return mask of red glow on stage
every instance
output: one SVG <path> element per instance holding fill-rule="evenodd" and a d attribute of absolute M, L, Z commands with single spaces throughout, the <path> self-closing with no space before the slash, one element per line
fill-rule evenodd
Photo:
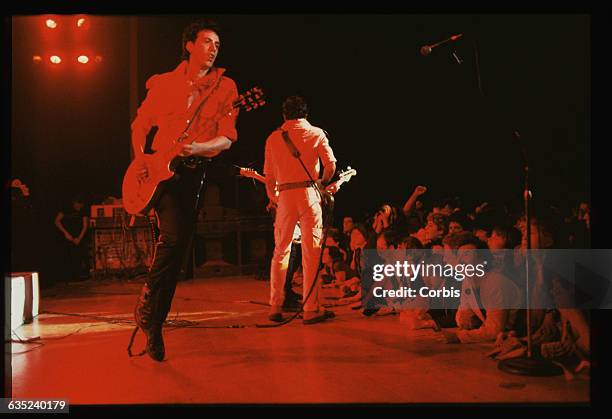
<path fill-rule="evenodd" d="M 99 55 L 95 57 L 95 62 L 97 63 L 101 63 L 103 61 L 103 57 Z"/>
<path fill-rule="evenodd" d="M 52 55 L 49 59 L 51 63 L 55 64 L 59 64 L 63 61 L 62 60 L 59 56 L 56 55 Z"/>
<path fill-rule="evenodd" d="M 40 64 L 42 61 L 42 57 L 39 55 L 34 55 L 32 58 L 33 62 L 36 64 Z"/>
<path fill-rule="evenodd" d="M 78 62 L 82 64 L 85 64 L 89 62 L 89 57 L 86 55 L 79 55 L 77 59 Z"/>

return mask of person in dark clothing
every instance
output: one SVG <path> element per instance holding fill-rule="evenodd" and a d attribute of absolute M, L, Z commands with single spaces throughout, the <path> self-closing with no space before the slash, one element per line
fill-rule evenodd
<path fill-rule="evenodd" d="M 59 249 L 61 257 L 58 260 L 58 279 L 66 281 L 72 281 L 80 279 L 85 279 L 89 277 L 89 244 L 87 238 L 89 220 L 83 198 L 79 197 L 75 197 L 71 202 L 70 206 L 64 208 L 58 212 L 55 218 L 55 226 L 60 234 L 59 237 L 60 244 Z"/>

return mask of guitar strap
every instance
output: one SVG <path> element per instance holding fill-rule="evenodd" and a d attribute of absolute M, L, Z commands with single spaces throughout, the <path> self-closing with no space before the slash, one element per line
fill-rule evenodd
<path fill-rule="evenodd" d="M 315 182 L 310 173 L 303 162 L 301 158 L 301 154 L 291 139 L 287 130 L 281 130 L 282 137 L 290 152 L 293 157 L 298 159 L 305 172 L 319 194 L 321 201 L 321 205 L 324 205 L 325 200 L 324 198 L 323 191 L 319 188 L 319 184 Z M 330 226 L 332 222 L 332 212 L 330 207 L 330 211 L 328 211 L 328 217 L 325 217 L 324 224 L 326 226 Z"/>
<path fill-rule="evenodd" d="M 300 163 L 307 175 L 310 180 L 314 183 L 316 188 L 319 189 L 315 182 L 310 173 L 303 162 L 301 158 L 301 154 L 291 139 L 287 130 L 281 130 L 282 137 L 290 152 L 293 157 L 298 159 Z"/>
<path fill-rule="evenodd" d="M 220 84 L 222 73 L 215 69 L 216 73 L 217 73 L 217 77 L 213 85 L 199 103 L 182 134 L 181 133 L 180 141 L 187 137 L 189 129 L 198 116 L 204 105 L 207 100 L 218 87 Z"/>

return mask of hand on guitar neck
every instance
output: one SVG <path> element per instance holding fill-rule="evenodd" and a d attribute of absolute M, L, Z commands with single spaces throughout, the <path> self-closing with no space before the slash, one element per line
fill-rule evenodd
<path fill-rule="evenodd" d="M 346 170 L 339 172 L 339 179 L 327 185 L 324 190 L 328 193 L 332 195 L 336 193 L 340 188 L 342 184 L 349 181 L 351 177 L 357 174 L 356 170 L 348 166 Z"/>

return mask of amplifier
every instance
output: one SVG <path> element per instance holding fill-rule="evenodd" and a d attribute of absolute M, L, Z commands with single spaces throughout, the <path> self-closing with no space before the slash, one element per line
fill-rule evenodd
<path fill-rule="evenodd" d="M 154 243 L 152 230 L 150 226 L 145 227 L 123 228 L 99 228 L 97 227 L 93 229 L 93 249 L 94 271 L 104 271 L 132 269 L 142 267 L 149 267 L 152 260 Z"/>
<path fill-rule="evenodd" d="M 91 218 L 93 219 L 105 217 L 107 218 L 124 217 L 126 216 L 126 212 L 122 205 L 91 205 Z"/>

